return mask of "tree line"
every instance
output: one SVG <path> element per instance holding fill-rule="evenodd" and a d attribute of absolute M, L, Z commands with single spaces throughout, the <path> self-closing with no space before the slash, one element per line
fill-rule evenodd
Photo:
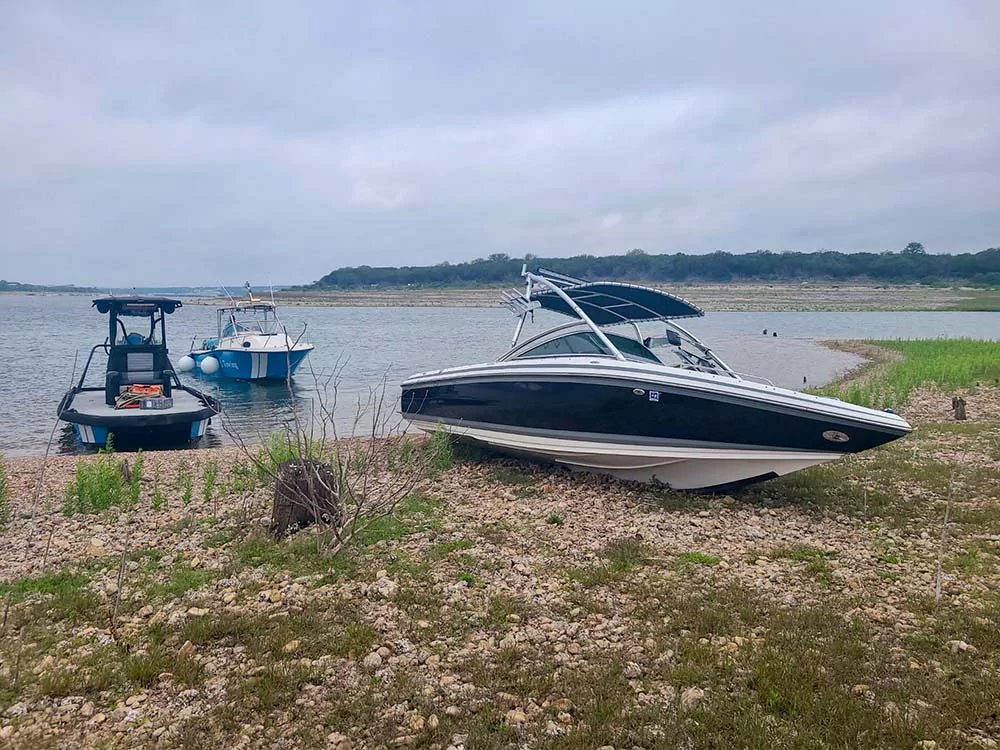
<path fill-rule="evenodd" d="M 78 287 L 74 285 L 38 285 L 4 280 L 0 278 L 0 292 L 77 292 L 90 293 L 98 291 L 89 287 Z"/>
<path fill-rule="evenodd" d="M 580 278 L 643 282 L 824 281 L 865 281 L 881 283 L 961 283 L 982 286 L 1000 286 L 1000 248 L 995 247 L 974 253 L 950 254 L 928 254 L 921 243 L 910 243 L 899 252 L 868 253 L 759 251 L 742 254 L 717 252 L 701 255 L 683 254 L 649 254 L 637 248 L 622 255 L 597 256 L 582 255 L 565 258 L 546 258 L 529 255 L 519 259 L 500 253 L 457 264 L 445 262 L 432 266 L 376 267 L 369 266 L 345 267 L 334 270 L 306 288 L 321 289 L 350 289 L 380 287 L 467 287 L 515 284 L 524 262 L 532 269 L 539 266 Z"/>

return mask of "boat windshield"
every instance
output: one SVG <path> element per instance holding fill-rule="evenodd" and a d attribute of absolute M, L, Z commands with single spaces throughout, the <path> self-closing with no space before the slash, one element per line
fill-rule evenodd
<path fill-rule="evenodd" d="M 533 358 L 588 355 L 593 356 L 614 356 L 592 331 L 583 331 L 568 334 L 545 342 L 518 355 L 516 359 L 528 359 Z M 613 345 L 629 360 L 650 362 L 662 364 L 658 358 L 641 343 L 628 337 L 610 333 L 605 333 Z"/>
<path fill-rule="evenodd" d="M 160 319 L 152 317 L 148 318 L 134 317 L 124 318 L 118 317 L 116 322 L 117 334 L 115 338 L 115 345 L 122 346 L 157 345 L 162 343 L 158 324 Z"/>
<path fill-rule="evenodd" d="M 225 326 L 222 333 L 223 336 L 232 336 L 245 334 L 272 335 L 277 333 L 277 321 L 272 318 L 257 319 L 255 318 L 246 318 L 238 319 L 231 317 Z"/>

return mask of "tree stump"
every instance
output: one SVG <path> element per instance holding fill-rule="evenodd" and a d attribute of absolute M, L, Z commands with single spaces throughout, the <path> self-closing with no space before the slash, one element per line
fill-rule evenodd
<path fill-rule="evenodd" d="M 320 523 L 340 528 L 344 520 L 338 493 L 336 477 L 327 464 L 310 460 L 294 460 L 281 463 L 275 486 L 269 534 L 278 540 L 313 523 Z"/>
<path fill-rule="evenodd" d="M 967 420 L 966 407 L 966 403 L 964 398 L 955 396 L 952 400 L 952 408 L 954 412 L 954 416 L 956 420 Z"/>

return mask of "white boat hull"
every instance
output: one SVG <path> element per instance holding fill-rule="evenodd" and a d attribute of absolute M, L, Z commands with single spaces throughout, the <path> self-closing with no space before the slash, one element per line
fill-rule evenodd
<path fill-rule="evenodd" d="M 650 483 L 658 482 L 680 490 L 706 489 L 788 474 L 808 467 L 840 458 L 843 454 L 832 452 L 668 446 L 601 442 L 530 435 L 458 425 L 433 424 L 414 420 L 415 426 L 426 431 L 443 429 L 454 435 L 478 441 L 505 452 L 549 460 L 577 471 L 587 471 L 611 475 L 621 479 Z"/>

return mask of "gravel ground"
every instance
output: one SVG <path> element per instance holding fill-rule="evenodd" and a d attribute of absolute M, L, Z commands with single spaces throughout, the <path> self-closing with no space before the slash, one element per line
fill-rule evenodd
<path fill-rule="evenodd" d="M 276 544 L 264 537 L 272 491 L 248 477 L 238 448 L 146 454 L 138 508 L 65 516 L 60 509 L 79 458 L 58 457 L 35 459 L 7 460 L 12 506 L 0 558 L 5 604 L 0 645 L 0 744 L 7 747 L 414 747 L 468 749 L 487 747 L 668 747 L 737 746 L 998 747 L 999 652 L 1000 389 L 981 388 L 968 395 L 970 421 L 950 422 L 950 394 L 922 390 L 904 411 L 917 431 L 893 446 L 726 496 L 687 495 L 503 460 L 459 458 L 356 543 L 333 559 L 317 555 L 313 529 Z M 205 469 L 221 470 L 210 501 L 204 498 Z"/>

